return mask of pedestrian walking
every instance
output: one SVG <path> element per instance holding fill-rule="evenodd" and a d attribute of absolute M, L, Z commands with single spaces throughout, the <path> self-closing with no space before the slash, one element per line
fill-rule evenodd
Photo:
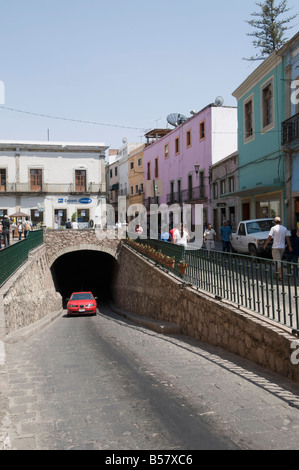
<path fill-rule="evenodd" d="M 138 235 L 138 239 L 141 235 L 142 237 L 143 231 L 143 229 L 141 225 L 139 224 L 137 224 L 135 230 L 135 231 Z"/>
<path fill-rule="evenodd" d="M 231 250 L 231 243 L 232 233 L 232 229 L 230 225 L 228 225 L 227 221 L 224 221 L 222 226 L 220 230 L 221 237 L 222 241 L 222 244 L 223 252 L 230 252 Z"/>
<path fill-rule="evenodd" d="M 79 228 L 78 223 L 75 219 L 72 223 L 72 229 L 77 230 Z"/>
<path fill-rule="evenodd" d="M 281 261 L 285 251 L 286 242 L 287 242 L 290 254 L 293 250 L 291 245 L 290 238 L 289 239 L 287 228 L 282 225 L 280 217 L 275 217 L 274 222 L 275 224 L 270 230 L 268 238 L 264 246 L 264 251 L 273 238 L 272 253 L 272 257 L 274 261 L 276 261 L 279 274 L 279 280 L 282 281 L 282 265 Z"/>
<path fill-rule="evenodd" d="M 18 231 L 19 240 L 21 240 L 22 239 L 23 227 L 21 220 L 19 220 L 18 223 L 17 227 Z"/>
<path fill-rule="evenodd" d="M 187 244 L 189 240 L 189 236 L 188 232 L 184 227 L 183 222 L 180 227 L 180 229 L 176 229 L 173 234 L 173 240 L 175 244 L 187 247 Z"/>
<path fill-rule="evenodd" d="M 28 235 L 29 231 L 33 230 L 32 229 L 32 224 L 29 218 L 30 217 L 26 217 L 24 222 L 23 223 L 24 233 L 24 237 L 25 239 Z"/>
<path fill-rule="evenodd" d="M 216 233 L 211 224 L 209 223 L 206 228 L 204 234 L 204 241 L 206 245 L 206 250 L 207 248 L 208 253 L 210 253 L 210 251 L 215 250 L 215 239 Z"/>
<path fill-rule="evenodd" d="M 299 230 L 293 229 L 292 228 L 291 233 L 290 241 L 292 248 L 292 252 L 288 251 L 287 257 L 287 261 L 294 264 L 295 268 L 296 276 L 298 275 L 298 268 L 299 248 Z"/>
<path fill-rule="evenodd" d="M 7 215 L 5 215 L 2 221 L 2 231 L 4 242 L 5 247 L 9 246 L 10 244 L 10 231 L 12 222 Z"/>
<path fill-rule="evenodd" d="M 66 223 L 66 229 L 71 229 L 72 228 L 72 224 L 69 218 Z"/>

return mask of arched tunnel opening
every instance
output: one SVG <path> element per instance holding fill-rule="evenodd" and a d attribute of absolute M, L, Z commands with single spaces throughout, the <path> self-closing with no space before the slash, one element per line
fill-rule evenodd
<path fill-rule="evenodd" d="M 56 290 L 61 294 L 64 308 L 66 307 L 66 299 L 70 297 L 72 292 L 81 291 L 91 291 L 95 297 L 98 297 L 98 301 L 107 301 L 112 298 L 112 291 L 111 287 L 113 278 L 118 268 L 117 262 L 113 256 L 103 252 L 88 250 L 80 250 L 73 252 L 67 253 L 59 257 L 53 264 L 51 268 L 52 276 Z"/>

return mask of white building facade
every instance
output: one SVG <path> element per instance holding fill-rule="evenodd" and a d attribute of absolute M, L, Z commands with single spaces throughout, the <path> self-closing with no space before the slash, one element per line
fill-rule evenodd
<path fill-rule="evenodd" d="M 105 152 L 108 147 L 101 143 L 36 142 L 0 141 L 0 220 L 5 215 L 10 215 L 21 212 L 29 216 L 35 227 L 64 228 L 68 219 L 76 219 L 82 229 L 94 225 L 101 226 L 103 215 L 106 209 L 106 202 L 105 193 L 106 189 L 105 174 Z"/>

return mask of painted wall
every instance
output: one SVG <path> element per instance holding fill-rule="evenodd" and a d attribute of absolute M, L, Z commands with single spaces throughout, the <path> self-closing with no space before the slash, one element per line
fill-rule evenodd
<path fill-rule="evenodd" d="M 195 172 L 195 165 L 197 162 L 200 166 L 200 171 L 204 171 L 204 177 L 205 193 L 209 198 L 209 171 L 212 164 L 224 157 L 237 150 L 237 108 L 213 107 L 213 105 L 209 105 L 186 122 L 175 129 L 164 137 L 145 148 L 144 155 L 144 159 L 145 177 L 147 177 L 147 163 L 151 162 L 151 179 L 154 179 L 155 158 L 158 158 L 159 172 L 159 179 L 162 180 L 163 188 L 163 193 L 159 200 L 160 204 L 167 202 L 167 195 L 170 194 L 170 182 L 174 181 L 174 192 L 177 192 L 177 181 L 181 179 L 181 191 L 188 190 L 188 175 L 191 174 L 194 188 L 199 185 L 199 179 Z M 200 130 L 200 124 L 204 122 L 205 128 L 205 136 L 201 139 Z M 191 145 L 187 147 L 187 132 L 191 131 Z M 175 144 L 178 137 L 180 146 L 179 152 L 176 152 Z M 169 152 L 168 158 L 165 158 L 165 145 L 168 144 Z M 206 208 L 208 203 L 203 203 Z"/>
<path fill-rule="evenodd" d="M 283 79 L 284 73 L 282 61 L 279 65 L 265 75 L 252 87 L 248 88 L 247 92 L 238 103 L 238 115 L 239 137 L 238 141 L 239 153 L 239 189 L 242 190 L 265 186 L 276 186 L 281 189 L 285 178 L 284 159 L 281 150 L 281 123 L 285 118 L 285 110 L 284 91 L 285 87 Z M 266 132 L 262 133 L 261 112 L 261 87 L 273 76 L 274 92 L 274 127 L 270 130 Z M 254 99 L 254 139 L 246 143 L 244 141 L 244 101 L 248 99 L 253 93 Z"/>

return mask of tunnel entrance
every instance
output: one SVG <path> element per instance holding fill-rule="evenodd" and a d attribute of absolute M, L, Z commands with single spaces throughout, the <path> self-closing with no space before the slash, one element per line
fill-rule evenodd
<path fill-rule="evenodd" d="M 65 299 L 71 296 L 72 292 L 79 291 L 91 291 L 97 299 L 107 301 L 112 297 L 111 290 L 111 283 L 118 266 L 114 257 L 106 253 L 92 250 L 81 250 L 67 253 L 59 257 L 53 264 L 51 268 L 51 272 L 56 290 L 60 293 L 63 299 L 63 308 L 66 304 Z"/>

